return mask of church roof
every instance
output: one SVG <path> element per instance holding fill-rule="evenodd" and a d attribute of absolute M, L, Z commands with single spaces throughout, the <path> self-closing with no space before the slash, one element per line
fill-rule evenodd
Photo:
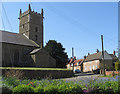
<path fill-rule="evenodd" d="M 16 44 L 30 46 L 39 47 L 35 42 L 29 39 L 23 35 L 18 33 L 14 33 L 6 31 L 4 31 L 0 30 L 0 36 L 2 36 L 2 41 L 0 38 L 0 42 L 7 43 Z"/>

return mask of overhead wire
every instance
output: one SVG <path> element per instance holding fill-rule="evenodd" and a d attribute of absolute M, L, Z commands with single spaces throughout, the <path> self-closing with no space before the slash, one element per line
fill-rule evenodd
<path fill-rule="evenodd" d="M 101 36 L 102 34 L 98 33 L 98 32 L 89 32 L 89 29 L 78 21 L 77 21 L 76 20 L 69 17 L 69 16 L 65 15 L 66 14 L 59 10 L 55 7 L 51 5 L 47 6 L 49 10 L 52 10 L 52 12 L 55 12 L 58 15 L 66 20 L 71 23 L 72 25 L 76 26 L 77 28 L 81 29 L 81 28 L 84 30 L 81 30 L 81 32 L 89 32 L 89 34 L 95 35 L 95 36 L 97 35 L 97 36 Z M 106 42 L 106 39 L 108 39 L 107 42 L 109 42 L 110 44 L 116 45 L 116 43 L 114 43 L 114 40 L 105 35 L 104 35 L 104 38 Z M 51 6 L 49 7 L 49 6 Z M 109 40 L 109 41 L 108 41 Z"/>
<path fill-rule="evenodd" d="M 8 49 L 8 53 L 10 57 L 10 60 L 13 68 L 13 62 L 14 64 L 12 56 L 10 55 L 12 55 L 9 47 L 9 44 L 6 44 L 6 49 Z M 5 14 L 6 20 L 7 18 L 8 24 L 9 24 L 12 31 L 13 31 L 12 27 L 6 13 L 6 11 L 3 4 L 2 3 L 2 8 Z M 2 28 L 5 30 L 5 27 Z M 4 19 L 3 22 L 4 24 Z M 7 37 L 6 36 L 6 38 L 7 38 Z M 5 55 L 5 54 L 4 53 L 4 55 Z M 5 58 L 5 57 L 4 56 L 4 58 Z M 6 64 L 5 65 L 6 67 Z"/>

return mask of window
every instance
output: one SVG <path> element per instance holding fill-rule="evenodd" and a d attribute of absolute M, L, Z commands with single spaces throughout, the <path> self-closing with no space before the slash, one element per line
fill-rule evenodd
<path fill-rule="evenodd" d="M 38 28 L 36 26 L 35 28 L 35 32 L 38 32 Z"/>
<path fill-rule="evenodd" d="M 89 69 L 92 70 L 91 66 L 90 65 Z"/>
<path fill-rule="evenodd" d="M 73 62 L 72 65 L 70 66 L 73 66 Z"/>
<path fill-rule="evenodd" d="M 38 40 L 38 36 L 36 34 L 35 36 L 35 40 Z"/>
<path fill-rule="evenodd" d="M 97 70 L 97 66 L 96 64 L 96 68 Z"/>
<path fill-rule="evenodd" d="M 24 24 L 23 23 L 22 28 L 24 28 Z"/>

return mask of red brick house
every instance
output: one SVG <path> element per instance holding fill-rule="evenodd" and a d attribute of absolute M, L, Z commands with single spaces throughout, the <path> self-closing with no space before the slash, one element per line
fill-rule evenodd
<path fill-rule="evenodd" d="M 72 58 L 71 58 L 69 63 L 66 65 L 68 70 L 69 69 L 76 71 L 74 70 L 79 69 L 81 72 L 83 69 L 83 63 L 84 59 L 80 59 L 76 60 L 76 57 Z"/>
<path fill-rule="evenodd" d="M 82 67 L 83 61 L 85 59 L 77 59 L 79 60 L 75 60 L 74 63 L 74 72 L 76 69 L 80 69 L 78 70 L 82 71 Z"/>
<path fill-rule="evenodd" d="M 73 58 L 72 57 L 67 65 L 66 64 L 67 69 L 69 69 L 73 70 L 74 69 L 73 65 L 74 67 L 74 62 L 76 59 L 76 57 Z"/>

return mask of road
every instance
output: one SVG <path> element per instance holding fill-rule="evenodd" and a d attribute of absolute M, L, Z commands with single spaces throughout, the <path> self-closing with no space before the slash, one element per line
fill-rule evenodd
<path fill-rule="evenodd" d="M 101 75 L 99 74 L 86 73 L 77 73 L 79 74 L 75 74 L 75 77 L 67 78 L 63 78 L 63 80 L 68 81 L 79 81 L 80 80 L 93 78 L 95 79 L 96 77 L 96 79 Z"/>

